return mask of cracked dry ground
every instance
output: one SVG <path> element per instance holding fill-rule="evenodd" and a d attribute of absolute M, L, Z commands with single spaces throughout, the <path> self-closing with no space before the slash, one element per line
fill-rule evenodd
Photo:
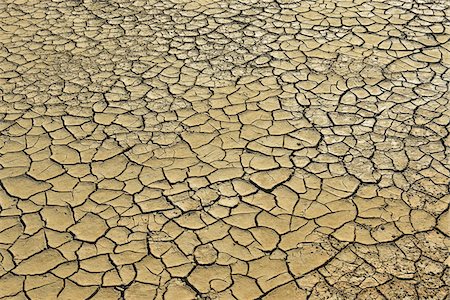
<path fill-rule="evenodd" d="M 380 299 L 448 299 L 450 279 L 449 239 L 450 123 L 450 3 L 446 0 L 366 0 L 344 1 L 231 0 L 227 1 L 187 0 L 1 0 L 0 5 L 0 299 Z"/>

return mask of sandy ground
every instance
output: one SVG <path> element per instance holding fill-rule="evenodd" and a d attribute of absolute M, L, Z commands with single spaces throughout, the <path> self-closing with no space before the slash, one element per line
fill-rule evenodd
<path fill-rule="evenodd" d="M 448 299 L 450 280 L 449 236 L 450 128 L 450 2 L 446 0 L 328 0 L 316 1 L 282 0 L 189 0 L 0 0 L 0 299 L 175 299 L 272 299 L 276 300 L 315 299 Z"/>

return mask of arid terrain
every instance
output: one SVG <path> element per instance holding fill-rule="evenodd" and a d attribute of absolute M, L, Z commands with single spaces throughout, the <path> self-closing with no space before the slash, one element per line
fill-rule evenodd
<path fill-rule="evenodd" d="M 446 300 L 450 293 L 450 0 L 441 0 L 87 0 L 0 0 L 0 299 L 197 300 L 201 299 L 276 300 L 331 299 Z"/>

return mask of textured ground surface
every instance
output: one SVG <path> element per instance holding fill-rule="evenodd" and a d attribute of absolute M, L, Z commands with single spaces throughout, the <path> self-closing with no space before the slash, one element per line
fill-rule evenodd
<path fill-rule="evenodd" d="M 1 0 L 0 13 L 0 299 L 362 299 L 448 299 L 450 282 L 449 235 L 450 127 L 450 3 L 445 0 L 329 0 L 319 1 L 265 0 L 226 1 L 192 0 Z"/>

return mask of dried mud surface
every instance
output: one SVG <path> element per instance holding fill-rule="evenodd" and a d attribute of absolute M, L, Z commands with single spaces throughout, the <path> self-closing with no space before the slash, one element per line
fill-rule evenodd
<path fill-rule="evenodd" d="M 449 238 L 450 124 L 450 3 L 445 0 L 360 0 L 349 1 L 237 0 L 1 0 L 0 11 L 0 298 L 5 299 L 402 299 L 448 299 L 450 280 Z"/>

